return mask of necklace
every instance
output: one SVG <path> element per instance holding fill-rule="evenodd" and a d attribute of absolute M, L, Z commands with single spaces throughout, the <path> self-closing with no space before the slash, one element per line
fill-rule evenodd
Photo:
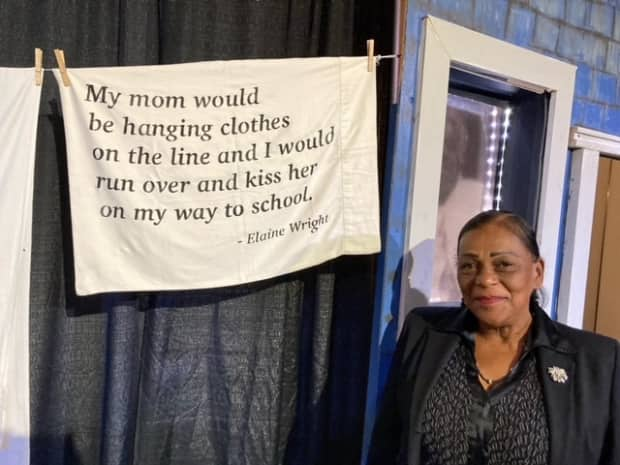
<path fill-rule="evenodd" d="M 476 367 L 477 373 L 480 379 L 484 382 L 489 386 L 491 386 L 495 383 L 505 378 L 507 375 L 504 376 L 496 380 L 494 380 L 490 378 L 485 377 L 477 366 Z"/>
<path fill-rule="evenodd" d="M 496 379 L 488 378 L 483 375 L 478 365 L 477 361 L 475 361 L 475 366 L 478 377 L 482 381 L 490 388 L 496 384 L 503 381 L 511 375 L 515 370 L 518 365 L 525 355 L 524 349 L 525 345 L 525 338 L 520 338 L 518 346 L 518 350 L 520 354 L 516 362 L 513 363 L 509 368 L 507 373 L 500 377 Z M 475 353 L 474 356 L 475 359 Z"/>
<path fill-rule="evenodd" d="M 495 379 L 488 378 L 483 375 L 477 364 L 476 365 L 476 369 L 478 377 L 485 383 L 490 387 L 504 380 L 510 376 L 518 365 L 520 360 L 510 367 L 509 371 L 504 375 L 494 380 Z"/>

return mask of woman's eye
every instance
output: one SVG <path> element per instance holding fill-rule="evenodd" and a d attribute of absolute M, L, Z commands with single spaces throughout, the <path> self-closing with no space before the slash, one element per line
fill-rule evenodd
<path fill-rule="evenodd" d="M 464 272 L 473 271 L 474 269 L 474 265 L 473 263 L 463 262 L 465 263 L 460 263 L 458 267 L 459 271 Z"/>
<path fill-rule="evenodd" d="M 496 269 L 501 271 L 504 270 L 509 270 L 513 265 L 512 263 L 508 262 L 500 262 L 495 265 Z"/>

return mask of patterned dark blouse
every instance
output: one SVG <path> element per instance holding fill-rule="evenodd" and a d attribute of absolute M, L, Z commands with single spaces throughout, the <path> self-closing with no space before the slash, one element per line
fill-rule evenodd
<path fill-rule="evenodd" d="M 485 391 L 479 383 L 473 352 L 473 343 L 470 338 L 465 337 L 444 368 L 428 398 L 423 418 L 422 463 L 426 465 L 543 465 L 548 463 L 549 447 L 549 433 L 541 385 L 536 368 L 536 360 L 533 352 L 528 351 L 508 377 L 489 391 Z"/>

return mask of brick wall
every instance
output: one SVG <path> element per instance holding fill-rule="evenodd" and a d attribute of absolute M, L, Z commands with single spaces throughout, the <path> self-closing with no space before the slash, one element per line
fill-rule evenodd
<path fill-rule="evenodd" d="M 427 14 L 432 15 L 567 62 L 577 65 L 577 70 L 572 119 L 572 123 L 615 134 L 620 136 L 620 92 L 618 75 L 620 71 L 620 1 L 579 0 L 416 0 L 410 2 L 409 7 L 413 9 L 408 18 L 420 18 Z M 407 38 L 416 45 L 419 38 L 420 28 L 414 28 L 413 35 Z"/>

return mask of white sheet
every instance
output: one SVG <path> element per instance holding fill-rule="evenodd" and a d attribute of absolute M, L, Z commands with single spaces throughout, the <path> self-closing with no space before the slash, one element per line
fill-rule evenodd
<path fill-rule="evenodd" d="M 61 91 L 66 134 L 75 262 L 76 290 L 79 295 L 117 291 L 192 289 L 233 285 L 263 279 L 309 267 L 341 255 L 374 253 L 380 250 L 376 139 L 375 74 L 367 71 L 366 57 L 206 62 L 163 66 L 69 69 L 70 87 L 63 86 L 58 70 L 54 71 Z"/>
<path fill-rule="evenodd" d="M 0 269 L 0 463 L 27 465 L 29 461 L 30 410 L 29 405 L 29 298 L 33 184 L 36 135 L 41 86 L 34 86 L 35 69 L 0 68 L 0 88 L 2 92 L 0 104 L 0 213 L 3 222 L 0 231 L 0 242 L 2 250 Z"/>

